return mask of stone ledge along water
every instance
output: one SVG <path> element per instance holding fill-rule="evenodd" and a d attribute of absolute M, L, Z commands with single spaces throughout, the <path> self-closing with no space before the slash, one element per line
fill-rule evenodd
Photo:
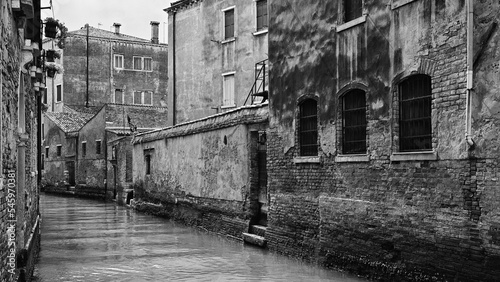
<path fill-rule="evenodd" d="M 34 281 L 52 282 L 63 281 L 254 281 L 365 281 L 354 276 L 326 269 L 285 257 L 232 240 L 189 227 L 164 219 L 145 214 L 108 202 L 51 195 L 41 193 L 42 224 L 41 228 L 42 236 L 40 257 L 35 273 Z"/>

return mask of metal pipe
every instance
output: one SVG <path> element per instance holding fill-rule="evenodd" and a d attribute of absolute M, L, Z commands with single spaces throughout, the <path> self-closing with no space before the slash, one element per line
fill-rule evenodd
<path fill-rule="evenodd" d="M 90 106 L 89 105 L 89 26 L 90 25 L 86 24 L 86 107 Z"/>
<path fill-rule="evenodd" d="M 473 49 L 473 12 L 473 0 L 468 0 L 467 3 L 467 79 L 466 110 L 466 140 L 471 149 L 475 144 L 472 138 L 472 123 L 471 121 L 472 117 L 472 113 L 471 98 L 473 90 L 473 56 L 474 58 Z"/>
<path fill-rule="evenodd" d="M 172 125 L 176 125 L 176 58 L 175 50 L 176 48 L 176 24 L 175 26 L 176 20 L 176 12 L 173 12 L 173 17 L 172 22 L 173 20 L 172 27 L 172 54 L 173 62 L 172 60 L 173 71 L 172 75 L 173 91 L 172 96 L 173 94 L 172 100 L 173 98 L 172 112 L 173 110 L 172 119 L 173 117 L 172 124 Z"/>

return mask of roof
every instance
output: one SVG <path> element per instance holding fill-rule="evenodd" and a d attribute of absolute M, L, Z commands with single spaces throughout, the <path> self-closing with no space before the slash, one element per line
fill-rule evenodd
<path fill-rule="evenodd" d="M 65 112 L 49 112 L 45 113 L 46 117 L 56 124 L 64 133 L 69 133 L 78 131 L 90 120 L 96 115 L 92 113 L 87 113 L 79 112 L 70 108 L 65 106 L 64 108 Z"/>
<path fill-rule="evenodd" d="M 133 41 L 137 42 L 138 41 L 147 43 L 151 43 L 151 40 L 141 38 L 124 34 L 121 33 L 117 34 L 114 32 L 89 26 L 89 36 L 94 37 L 106 38 L 115 40 L 128 41 Z M 87 34 L 87 30 L 85 26 L 81 28 L 81 29 L 69 32 L 68 31 L 68 36 L 73 35 L 77 35 L 86 36 Z"/>
<path fill-rule="evenodd" d="M 179 1 L 172 2 L 170 7 L 163 9 L 168 13 L 176 12 L 178 11 L 189 6 L 190 5 L 195 4 L 199 2 L 201 2 L 204 0 L 177 0 Z"/>

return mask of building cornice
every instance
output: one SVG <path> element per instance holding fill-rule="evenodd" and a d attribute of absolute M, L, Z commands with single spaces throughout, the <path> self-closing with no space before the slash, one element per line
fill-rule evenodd
<path fill-rule="evenodd" d="M 203 1 L 204 0 L 181 0 L 171 3 L 171 6 L 163 10 L 169 14 L 177 13 L 177 12 L 185 9 L 188 8 L 193 5 Z"/>
<path fill-rule="evenodd" d="M 168 48 L 168 45 L 163 43 L 157 44 L 145 41 L 126 40 L 114 39 L 105 37 L 93 36 L 89 35 L 89 39 L 93 39 L 116 43 L 125 43 L 140 45 L 151 46 L 155 47 Z M 68 34 L 68 38 L 72 37 L 79 38 L 84 38 L 84 40 L 87 36 L 86 35 L 74 34 Z"/>

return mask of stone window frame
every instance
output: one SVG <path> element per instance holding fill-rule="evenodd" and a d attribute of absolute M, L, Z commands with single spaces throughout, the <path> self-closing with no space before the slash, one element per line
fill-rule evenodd
<path fill-rule="evenodd" d="M 361 0 L 362 2 L 362 14 L 360 17 L 353 19 L 349 21 L 345 21 L 344 16 L 345 11 L 344 10 L 344 1 L 352 1 L 350 0 L 341 0 L 343 1 L 339 1 L 338 12 L 339 17 L 338 15 L 337 23 L 336 32 L 340 32 L 366 22 L 367 16 L 367 12 L 365 4 L 365 0 Z"/>
<path fill-rule="evenodd" d="M 320 157 L 321 153 L 321 149 L 320 142 L 321 138 L 320 133 L 320 105 L 319 101 L 320 99 L 319 95 L 313 94 L 305 94 L 298 98 L 296 102 L 294 115 L 295 117 L 295 144 L 296 144 L 294 152 L 294 157 L 293 162 L 296 164 L 319 164 L 321 161 Z M 302 156 L 300 152 L 300 128 L 299 130 L 300 124 L 300 105 L 304 102 L 310 99 L 315 100 L 317 104 L 317 135 L 318 133 L 317 140 L 317 156 Z"/>
<path fill-rule="evenodd" d="M 268 1 L 266 0 L 254 0 L 255 21 L 255 32 L 253 32 L 253 35 L 258 35 L 268 33 L 269 25 L 269 8 Z M 267 25 L 263 26 L 264 27 L 259 28 L 258 23 L 259 11 L 258 13 L 259 2 L 263 2 L 265 1 L 266 2 L 267 12 Z"/>
<path fill-rule="evenodd" d="M 120 54 L 114 54 L 114 56 L 113 65 L 115 69 L 124 69 L 124 55 Z M 118 61 L 121 61 L 121 67 L 119 66 L 117 66 L 117 61 L 118 57 L 120 60 Z"/>
<path fill-rule="evenodd" d="M 132 69 L 133 71 L 137 71 L 152 72 L 152 64 L 153 60 L 152 57 L 138 56 L 133 56 L 132 63 Z M 151 69 L 145 69 L 145 62 L 144 64 L 145 59 L 150 59 L 151 61 Z M 138 66 L 136 66 L 136 59 L 139 59 L 140 61 L 140 65 Z"/>
<path fill-rule="evenodd" d="M 391 161 L 414 161 L 437 160 L 438 158 L 435 148 L 437 147 L 437 133 L 435 129 L 437 120 L 434 113 L 435 111 L 435 105 L 434 101 L 435 97 L 435 87 L 434 85 L 436 82 L 432 73 L 423 71 L 405 71 L 397 75 L 396 75 L 392 82 L 392 87 L 391 91 L 392 99 L 392 107 L 391 111 L 392 127 L 391 129 L 392 133 L 391 143 L 392 151 L 390 158 Z M 399 142 L 400 131 L 399 124 L 400 106 L 399 83 L 411 76 L 420 74 L 430 76 L 431 80 L 431 93 L 432 97 L 431 104 L 431 123 L 432 145 L 430 150 L 422 151 L 400 151 Z"/>
<path fill-rule="evenodd" d="M 152 90 L 136 90 L 132 92 L 132 104 L 135 105 L 142 105 L 151 106 L 153 105 L 154 93 Z M 146 104 L 145 101 L 145 93 L 150 93 L 151 97 L 151 102 L 150 104 Z M 140 92 L 141 94 L 140 103 L 136 103 L 136 101 L 135 94 Z"/>
<path fill-rule="evenodd" d="M 57 144 L 56 147 L 56 156 L 60 157 L 61 155 L 62 157 L 62 144 Z"/>
<path fill-rule="evenodd" d="M 336 130 L 336 142 L 337 154 L 335 158 L 335 162 L 368 162 L 370 159 L 369 155 L 370 145 L 369 141 L 370 137 L 368 123 L 370 119 L 370 114 L 369 107 L 368 98 L 370 94 L 369 88 L 364 84 L 360 82 L 354 81 L 342 87 L 337 93 L 336 98 L 337 103 Z M 366 152 L 358 154 L 344 154 L 342 145 L 343 139 L 343 122 L 342 97 L 346 94 L 357 89 L 361 90 L 365 92 L 366 102 L 366 119 L 367 123 L 366 132 Z"/>
<path fill-rule="evenodd" d="M 222 34 L 222 38 L 221 42 L 222 44 L 231 42 L 235 41 L 235 40 L 237 36 L 237 13 L 236 6 L 234 5 L 225 8 L 221 10 L 222 14 L 222 24 L 221 28 Z M 233 36 L 231 37 L 227 37 L 225 33 L 226 33 L 225 30 L 226 12 L 231 11 L 229 10 L 233 10 Z"/>
<path fill-rule="evenodd" d="M 236 91 L 235 92 L 236 82 L 236 71 L 232 71 L 230 72 L 222 73 L 222 99 L 221 108 L 223 109 L 232 108 L 236 107 L 236 99 L 235 95 Z M 225 79 L 228 77 L 233 77 L 232 94 L 232 99 L 226 99 L 227 93 L 225 85 Z M 226 100 L 229 100 L 229 103 L 226 103 Z"/>
<path fill-rule="evenodd" d="M 102 153 L 102 141 L 101 139 L 97 139 L 96 142 L 96 154 L 99 155 Z"/>
<path fill-rule="evenodd" d="M 82 157 L 86 157 L 87 153 L 87 141 L 82 141 L 81 144 L 81 155 Z"/>

